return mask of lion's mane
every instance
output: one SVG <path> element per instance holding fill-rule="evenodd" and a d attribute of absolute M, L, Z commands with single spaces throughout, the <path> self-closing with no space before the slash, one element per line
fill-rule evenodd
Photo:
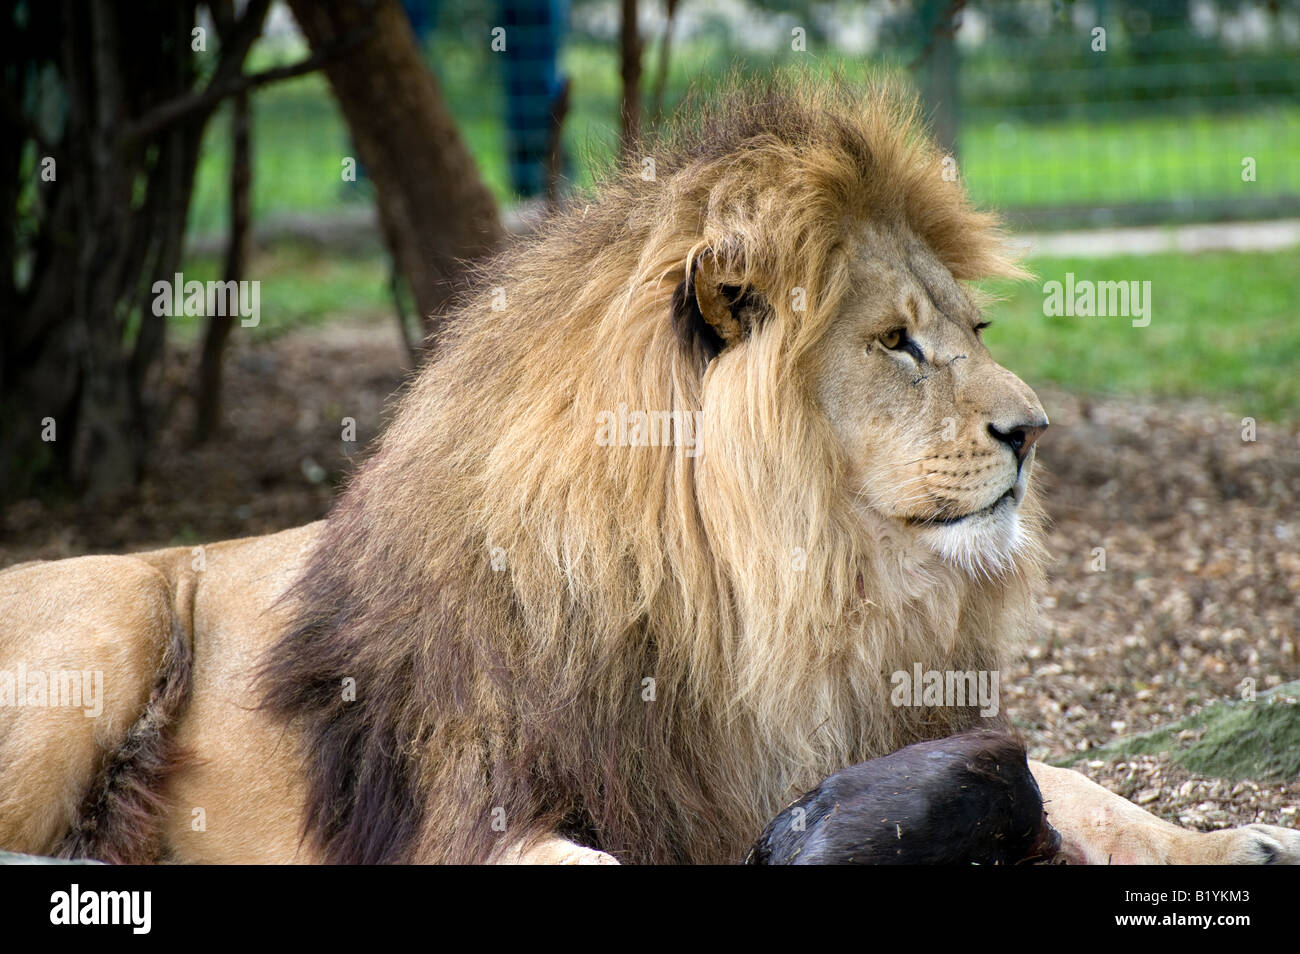
<path fill-rule="evenodd" d="M 973 210 L 916 123 L 914 108 L 881 88 L 859 95 L 798 79 L 740 86 L 687 113 L 668 139 L 643 147 L 654 167 L 637 159 L 486 268 L 447 321 L 433 356 L 401 398 L 392 424 L 333 512 L 307 572 L 292 593 L 297 618 L 269 654 L 264 672 L 267 705 L 300 728 L 310 788 L 306 828 L 328 860 L 342 862 L 483 861 L 511 845 L 555 830 L 634 862 L 736 862 L 770 816 L 831 770 L 967 726 L 970 710 L 892 707 L 889 674 L 902 669 L 997 670 L 1029 617 L 1033 567 L 1020 565 L 994 579 L 975 579 L 936 562 L 908 562 L 853 512 L 830 428 L 809 396 L 804 368 L 846 290 L 848 236 L 861 221 L 906 221 L 960 280 L 1011 272 L 992 218 Z M 722 249 L 743 271 L 740 286 L 763 296 L 772 314 L 742 347 L 725 351 L 692 323 L 681 302 L 692 260 Z M 703 412 L 703 453 L 682 446 L 608 447 L 595 440 L 599 415 L 619 408 Z M 345 699 L 344 680 L 355 679 L 356 700 Z M 801 311 L 791 303 L 796 286 L 807 296 Z"/>

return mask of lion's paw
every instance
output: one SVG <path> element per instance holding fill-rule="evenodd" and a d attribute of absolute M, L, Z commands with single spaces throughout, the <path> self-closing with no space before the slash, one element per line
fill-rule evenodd
<path fill-rule="evenodd" d="M 588 849 L 582 849 L 581 854 L 576 858 L 566 863 L 582 865 L 619 865 L 619 862 L 611 855 L 605 852 Z"/>
<path fill-rule="evenodd" d="M 1300 831 L 1266 824 L 1254 824 L 1245 827 L 1209 833 L 1204 836 L 1209 848 L 1202 863 L 1238 865 L 1289 865 L 1300 864 Z"/>
<path fill-rule="evenodd" d="M 616 865 L 620 863 L 613 856 L 607 853 L 579 845 L 562 837 L 552 836 L 530 844 L 525 847 L 517 846 L 506 852 L 500 861 L 507 864 L 574 865 Z"/>
<path fill-rule="evenodd" d="M 605 852 L 569 843 L 563 848 L 558 850 L 548 863 L 562 865 L 618 865 L 619 863 L 613 856 Z"/>
<path fill-rule="evenodd" d="M 1255 832 L 1271 844 L 1266 846 L 1265 853 L 1269 856 L 1261 863 L 1295 865 L 1300 863 L 1300 830 L 1265 824 L 1254 824 L 1245 829 Z"/>

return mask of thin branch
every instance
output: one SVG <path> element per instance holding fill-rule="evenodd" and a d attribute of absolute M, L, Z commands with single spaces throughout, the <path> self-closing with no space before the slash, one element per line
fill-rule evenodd
<path fill-rule="evenodd" d="M 563 127 L 569 112 L 571 82 L 569 76 L 562 76 L 560 83 L 560 89 L 550 103 L 548 113 L 548 140 L 546 162 L 546 187 L 548 208 L 553 212 L 557 206 L 563 155 Z"/>
<path fill-rule="evenodd" d="M 124 134 L 129 142 L 151 137 L 165 127 L 197 112 L 201 113 L 214 109 L 226 98 L 255 90 L 267 85 L 315 72 L 363 41 L 372 33 L 369 24 L 316 51 L 298 63 L 249 74 L 241 73 L 249 48 L 260 33 L 269 0 L 255 0 L 235 27 L 223 39 L 229 50 L 223 57 L 212 80 L 204 90 L 162 103 L 129 124 Z"/>
<path fill-rule="evenodd" d="M 671 36 L 678 4 L 678 0 L 665 0 L 665 21 L 659 47 L 659 53 L 656 78 L 653 93 L 651 116 L 651 123 L 657 126 L 662 123 L 664 99 L 668 76 Z"/>
<path fill-rule="evenodd" d="M 622 88 L 620 112 L 621 121 L 620 156 L 626 160 L 635 144 L 640 140 L 641 128 L 640 98 L 641 94 L 642 46 L 638 30 L 637 0 L 621 0 L 620 49 Z"/>
<path fill-rule="evenodd" d="M 127 138 L 138 139 L 152 136 L 165 127 L 193 113 L 215 108 L 224 99 L 241 93 L 248 92 L 269 84 L 307 74 L 318 70 L 343 50 L 335 49 L 312 55 L 298 63 L 250 74 L 241 75 L 220 85 L 211 85 L 199 93 L 175 99 L 159 105 L 132 123 L 126 132 Z"/>

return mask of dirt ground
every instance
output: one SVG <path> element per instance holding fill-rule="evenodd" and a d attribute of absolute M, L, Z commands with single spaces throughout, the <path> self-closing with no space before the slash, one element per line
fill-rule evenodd
<path fill-rule="evenodd" d="M 1241 697 L 1248 678 L 1260 691 L 1300 677 L 1300 513 L 1300 427 L 1259 425 L 1253 441 L 1244 441 L 1242 419 L 1208 406 L 1090 399 L 1039 389 L 1053 423 L 1041 446 L 1051 530 L 1047 543 L 1052 562 L 1039 633 L 1004 693 L 1005 704 L 1041 757 L 1083 752 L 1121 736 L 1170 724 L 1209 702 Z M 1259 821 L 1296 826 L 1300 781 L 1267 785 L 1199 778 L 1150 756 L 1110 765 L 1084 761 L 1076 766 L 1107 786 L 1174 821 L 1203 829 Z"/>
<path fill-rule="evenodd" d="M 1040 627 L 1020 667 L 1002 681 L 1002 706 L 1023 729 L 1036 757 L 1056 757 L 1093 748 L 1121 736 L 1167 724 L 1210 702 L 1240 696 L 1244 679 L 1253 679 L 1259 691 L 1300 677 L 1300 514 L 1300 426 L 1260 425 L 1254 442 L 1243 441 L 1241 419 L 1206 406 L 1083 398 L 1040 388 L 1053 425 L 1039 445 L 1052 528 L 1047 543 L 1053 559 Z M 385 398 L 404 380 L 403 355 L 392 321 L 381 323 L 344 323 L 298 332 L 255 346 L 235 346 L 228 360 L 226 432 L 208 447 L 189 447 L 192 408 L 185 397 L 174 402 L 148 478 L 136 498 L 93 507 L 23 501 L 0 513 L 0 563 L 214 540 L 281 529 L 323 516 L 352 461 L 382 426 Z M 1300 782 L 1260 785 L 1194 777 L 1154 757 L 1118 763 L 1081 762 L 1078 768 L 1168 819 L 1205 829 L 1259 821 L 1297 826 Z M 168 363 L 168 386 L 181 394 L 193 364 L 177 352 Z M 344 417 L 356 420 L 356 443 L 341 441 Z"/>

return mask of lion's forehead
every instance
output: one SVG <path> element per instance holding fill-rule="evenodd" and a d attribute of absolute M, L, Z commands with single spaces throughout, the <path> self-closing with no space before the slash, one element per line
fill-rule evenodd
<path fill-rule="evenodd" d="M 978 319 L 978 309 L 961 284 L 928 245 L 900 225 L 892 230 L 876 225 L 858 234 L 858 244 L 850 266 L 854 301 L 876 317 L 906 318 L 902 303 L 909 294 L 922 296 L 927 306 L 921 317 L 933 321 L 949 320 L 960 326 L 968 326 Z"/>
<path fill-rule="evenodd" d="M 924 289 L 940 316 L 960 322 L 968 323 L 975 318 L 978 311 L 961 285 L 928 247 L 919 242 L 909 249 L 906 263 L 908 272 Z"/>

